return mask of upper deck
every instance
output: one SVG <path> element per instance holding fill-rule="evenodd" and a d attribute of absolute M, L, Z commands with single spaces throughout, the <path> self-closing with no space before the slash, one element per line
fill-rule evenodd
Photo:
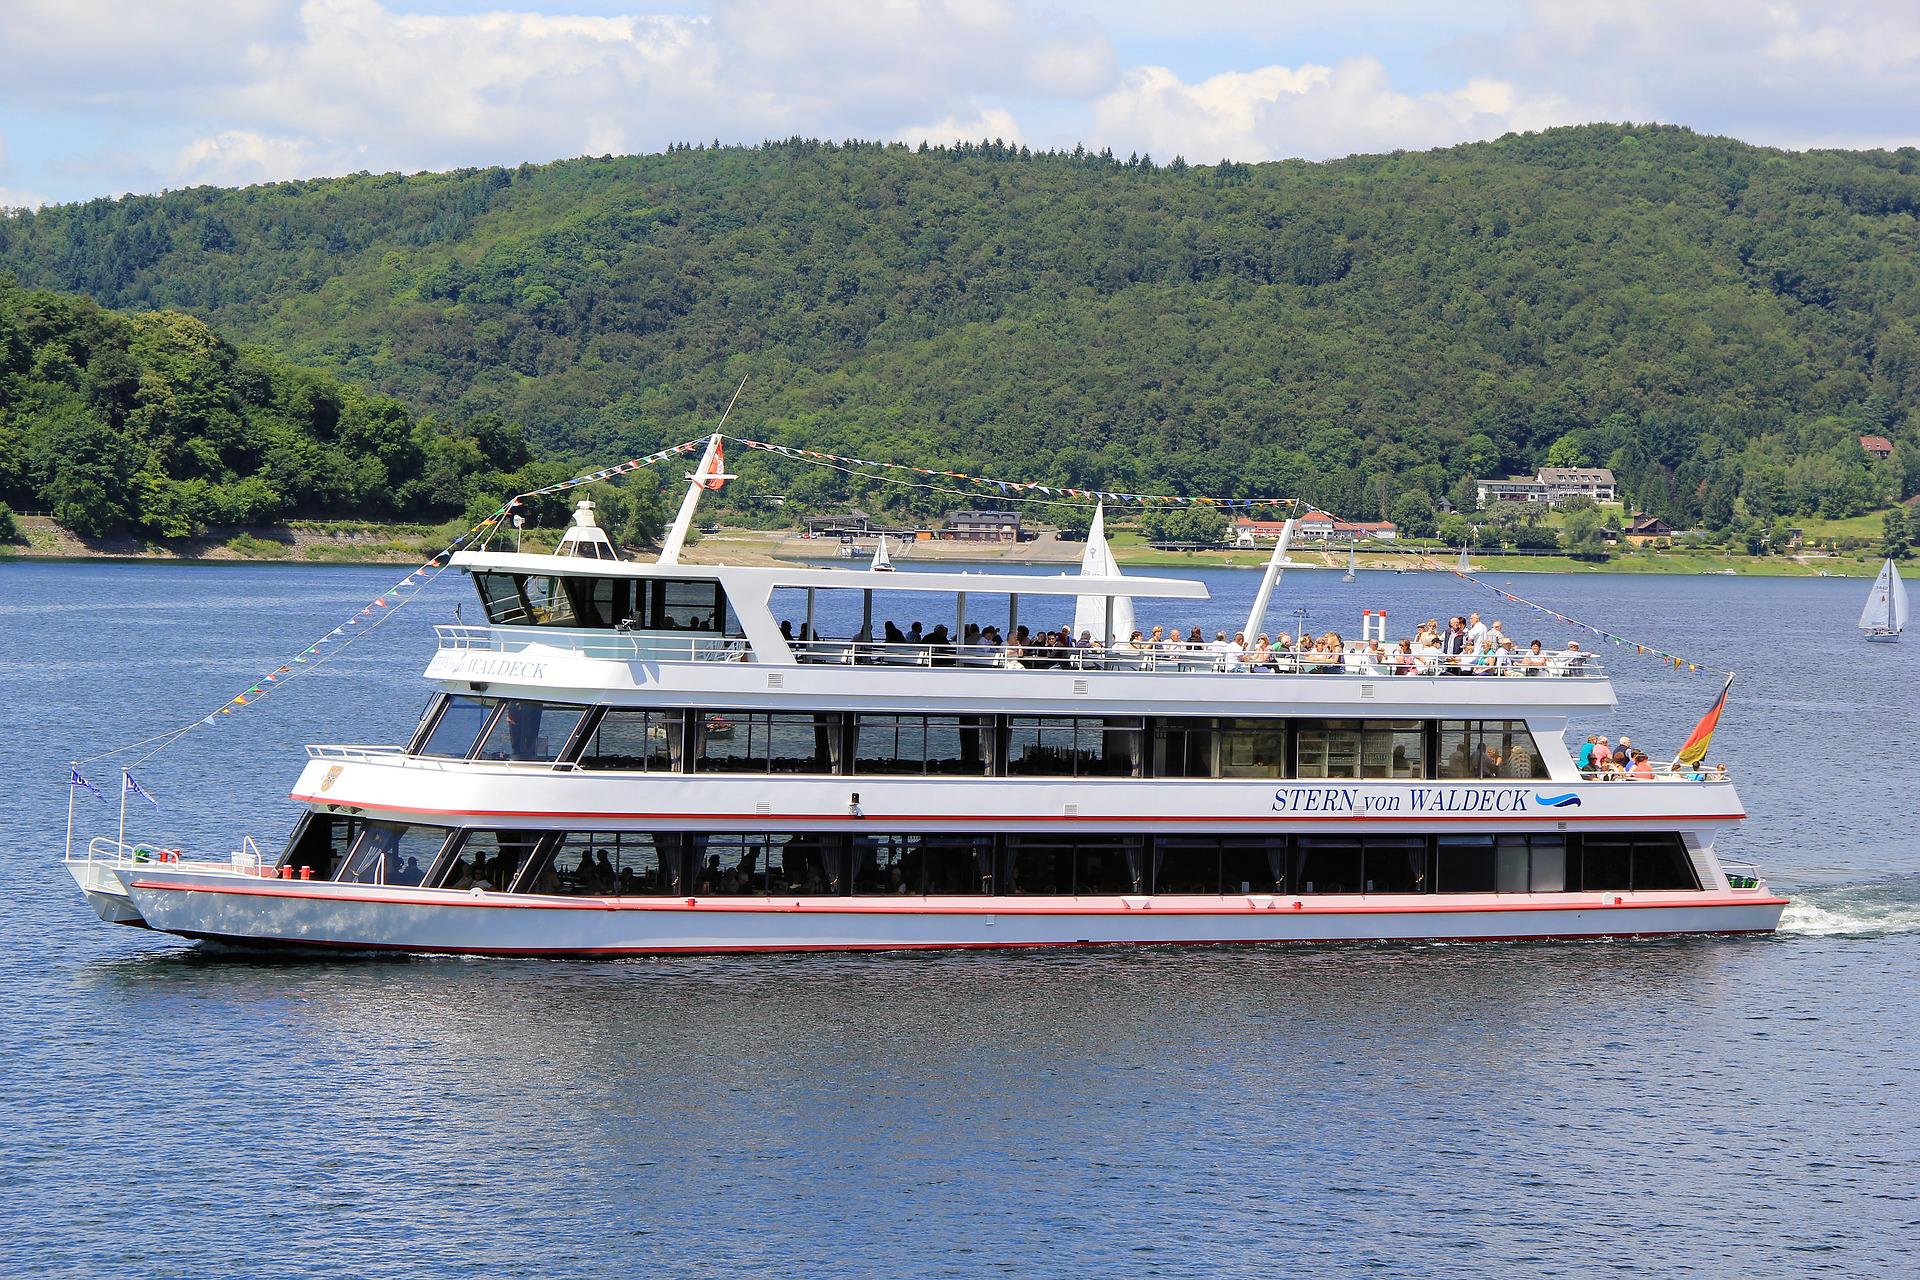
<path fill-rule="evenodd" d="M 1297 656 L 1280 652 L 1253 666 L 1238 648 L 1139 647 L 1128 643 L 1030 647 L 1011 656 L 1007 645 L 973 637 L 968 612 L 1017 626 L 1024 600 L 1028 617 L 1048 625 L 1089 599 L 1110 618 L 1117 599 L 1205 600 L 1206 585 L 1186 579 L 978 573 L 884 572 L 863 569 L 636 564 L 510 553 L 464 553 L 453 563 L 474 577 L 492 626 L 439 627 L 441 646 L 426 675 L 453 686 L 535 690 L 548 699 L 690 702 L 721 700 L 738 707 L 881 708 L 961 711 L 1060 710 L 1119 713 L 1247 714 L 1296 707 L 1327 715 L 1496 715 L 1533 719 L 1613 706 L 1612 684 L 1591 654 L 1563 652 L 1474 672 L 1436 655 L 1397 661 L 1365 648 Z M 909 593 L 916 615 L 951 618 L 918 642 L 876 640 L 875 593 Z M 858 596 L 860 624 L 835 637 L 818 634 L 815 598 L 828 591 Z M 782 589 L 795 593 L 794 612 L 783 632 L 773 601 Z"/>

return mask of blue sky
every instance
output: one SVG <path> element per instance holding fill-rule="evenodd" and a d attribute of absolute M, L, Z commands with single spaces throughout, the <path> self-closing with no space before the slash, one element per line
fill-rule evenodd
<path fill-rule="evenodd" d="M 997 136 L 1039 147 L 1085 145 L 1207 162 L 1424 148 L 1587 120 L 1660 120 L 1786 148 L 1920 144 L 1920 5 L 1910 0 L 1589 0 L 1348 1 L 1281 3 L 1121 0 L 520 0 L 144 0 L 7 0 L 0 48 L 0 207 L 211 183 L 228 185 L 367 169 L 408 171 L 658 149 L 674 141 L 807 136 L 949 140 Z"/>

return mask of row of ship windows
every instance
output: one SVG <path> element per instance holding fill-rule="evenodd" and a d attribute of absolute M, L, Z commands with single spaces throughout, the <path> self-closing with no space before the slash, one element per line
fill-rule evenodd
<path fill-rule="evenodd" d="M 604 629 L 621 628 L 739 634 L 738 625 L 730 622 L 721 585 L 716 580 L 604 578 L 478 572 L 472 575 L 490 624 L 500 625 L 532 625 Z"/>
<path fill-rule="evenodd" d="M 1292 778 L 1535 779 L 1549 776 L 1539 749 L 1523 721 L 1338 720 L 1222 717 L 1048 717 L 739 712 L 595 708 L 467 695 L 441 695 L 426 714 L 410 748 L 417 755 L 458 759 L 574 764 L 588 770 L 883 775 Z"/>
<path fill-rule="evenodd" d="M 1674 833 L 1393 835 L 1199 835 L 1083 833 L 1019 835 L 837 832 L 771 833 L 513 832 L 399 825 L 316 813 L 298 827 L 282 862 L 340 882 L 592 896 L 866 895 L 999 894 L 1015 895 L 1432 893 L 1686 890 L 1700 887 L 1681 838 Z"/>

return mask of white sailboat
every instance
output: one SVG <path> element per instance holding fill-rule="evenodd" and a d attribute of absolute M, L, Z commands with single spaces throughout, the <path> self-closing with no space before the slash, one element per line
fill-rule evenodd
<path fill-rule="evenodd" d="M 886 535 L 882 534 L 879 538 L 877 547 L 870 565 L 870 570 L 874 572 L 893 572 L 894 568 L 888 551 Z"/>
<path fill-rule="evenodd" d="M 1355 551 L 1350 547 L 1348 565 L 1341 581 L 1350 583 L 1357 581 L 1357 561 Z"/>
<path fill-rule="evenodd" d="M 1467 548 L 1463 545 L 1459 555 L 1457 566 L 1458 571 L 1462 573 L 1468 573 L 1472 571 L 1472 566 L 1469 559 Z"/>
<path fill-rule="evenodd" d="M 1884 564 L 1863 607 L 1858 624 L 1868 642 L 1896 642 L 1904 628 L 1910 612 L 1904 583 L 1893 559 L 1889 558 Z"/>
<path fill-rule="evenodd" d="M 1112 644 L 1129 637 L 1135 628 L 1134 606 L 1131 597 L 1111 596 L 1111 612 L 1108 597 L 1099 595 L 1083 595 L 1076 598 L 1073 632 L 1075 637 L 1090 633 L 1099 644 Z M 1088 532 L 1081 567 L 1081 577 L 1115 578 L 1123 576 L 1107 541 L 1104 530 L 1104 503 L 1097 507 Z M 1112 635 L 1107 634 L 1109 617 L 1112 625 Z"/>

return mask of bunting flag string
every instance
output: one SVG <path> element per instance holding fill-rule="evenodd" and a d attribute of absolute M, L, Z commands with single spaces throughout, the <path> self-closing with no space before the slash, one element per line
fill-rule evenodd
<path fill-rule="evenodd" d="M 1672 670 L 1693 673 L 1705 666 L 1711 671 L 1716 670 L 1710 662 L 1688 658 L 1618 634 L 1558 611 L 1551 607 L 1526 598 L 1480 578 L 1469 572 L 1422 554 L 1420 558 L 1430 567 L 1444 570 L 1461 580 L 1490 592 L 1511 603 L 1527 608 L 1620 648 L 1633 650 L 1637 655 L 1655 657 Z M 1732 672 L 1720 672 L 1731 677 Z"/>
<path fill-rule="evenodd" d="M 1221 497 L 1131 493 L 1000 479 L 941 469 L 852 457 L 728 435 L 727 439 L 749 449 L 846 471 L 903 473 L 933 479 L 949 479 L 995 491 L 1003 500 L 1061 505 L 1063 499 L 1072 502 L 1103 502 L 1119 506 L 1213 507 L 1225 511 L 1250 511 L 1257 508 L 1282 506 L 1302 510 L 1306 505 L 1296 498 L 1270 497 Z M 939 491 L 970 493 L 974 490 L 953 490 L 919 481 L 890 481 Z M 889 479 L 884 475 L 874 474 L 873 479 Z"/>
<path fill-rule="evenodd" d="M 505 524 L 513 511 L 530 500 L 618 477 L 705 446 L 707 437 L 702 436 L 649 454 L 520 494 L 509 499 L 401 579 L 295 655 L 270 670 L 208 714 L 175 729 L 80 759 L 79 763 L 88 763 L 156 743 L 151 750 L 131 763 L 138 764 L 161 751 L 197 727 L 216 724 L 220 718 L 258 703 L 261 699 L 321 665 L 356 640 L 373 631 L 431 584 L 459 551 L 480 548 Z"/>

